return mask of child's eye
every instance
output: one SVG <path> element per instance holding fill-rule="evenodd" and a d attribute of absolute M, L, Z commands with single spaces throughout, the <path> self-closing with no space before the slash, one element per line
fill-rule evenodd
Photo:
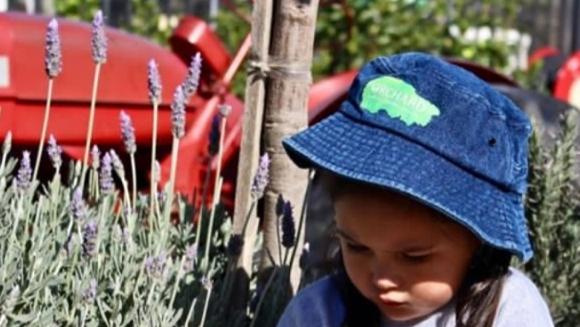
<path fill-rule="evenodd" d="M 348 242 L 345 242 L 345 244 L 348 250 L 352 252 L 361 253 L 367 250 L 368 250 L 368 248 L 364 246 Z"/>
<path fill-rule="evenodd" d="M 410 262 L 417 263 L 423 262 L 428 260 L 430 257 L 430 253 L 403 253 L 402 256 L 405 260 Z"/>

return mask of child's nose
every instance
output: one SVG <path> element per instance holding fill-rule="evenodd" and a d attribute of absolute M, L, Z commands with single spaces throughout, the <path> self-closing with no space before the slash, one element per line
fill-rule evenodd
<path fill-rule="evenodd" d="M 402 278 L 398 272 L 394 264 L 386 260 L 377 259 L 373 266 L 372 276 L 374 285 L 381 290 L 388 290 L 401 287 Z"/>

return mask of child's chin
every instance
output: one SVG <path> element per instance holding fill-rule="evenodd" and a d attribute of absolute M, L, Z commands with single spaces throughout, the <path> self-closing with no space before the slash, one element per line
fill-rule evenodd
<path fill-rule="evenodd" d="M 424 318 L 428 314 L 415 311 L 412 307 L 404 306 L 394 308 L 381 308 L 383 315 L 388 321 L 399 322 L 408 322 L 419 321 Z"/>

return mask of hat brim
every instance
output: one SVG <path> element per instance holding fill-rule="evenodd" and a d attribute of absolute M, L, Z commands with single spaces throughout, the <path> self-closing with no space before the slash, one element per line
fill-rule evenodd
<path fill-rule="evenodd" d="M 516 255 L 525 262 L 532 257 L 532 250 L 528 238 L 520 235 L 527 235 L 523 210 L 523 200 L 520 194 L 503 190 L 490 182 L 476 176 L 430 150 L 401 136 L 375 127 L 360 123 L 341 112 L 337 112 L 314 126 L 283 141 L 284 146 L 291 159 L 300 167 L 321 168 L 350 179 L 383 187 L 403 193 L 435 209 L 463 225 L 484 241 L 496 247 L 507 250 Z"/>

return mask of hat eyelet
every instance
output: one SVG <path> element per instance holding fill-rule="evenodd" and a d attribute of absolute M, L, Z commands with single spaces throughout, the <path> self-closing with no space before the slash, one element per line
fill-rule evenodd
<path fill-rule="evenodd" d="M 491 137 L 493 138 L 491 138 L 488 140 L 488 144 L 490 147 L 494 147 L 495 146 L 497 142 L 495 138 Z"/>

